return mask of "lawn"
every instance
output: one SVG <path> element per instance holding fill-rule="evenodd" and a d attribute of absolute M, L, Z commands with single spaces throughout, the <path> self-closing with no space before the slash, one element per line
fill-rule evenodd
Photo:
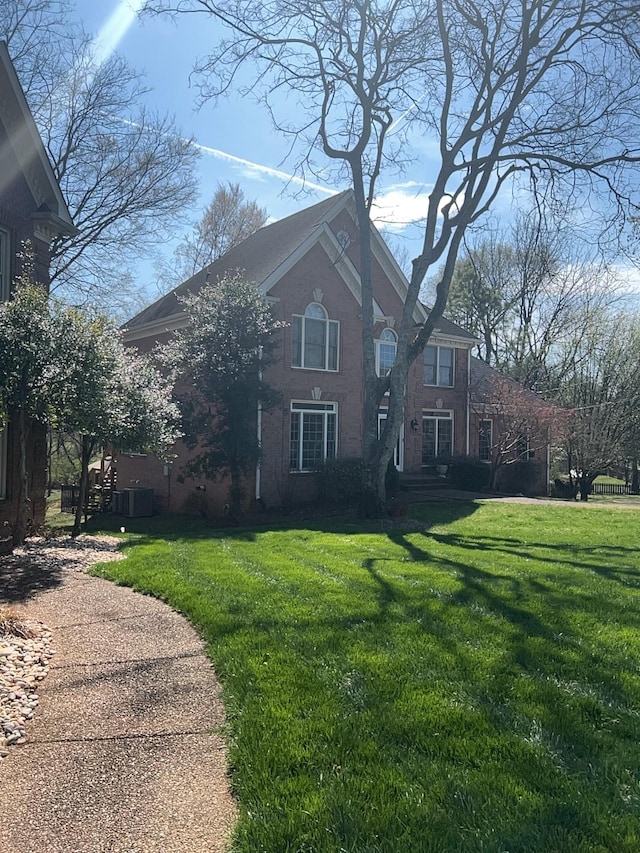
<path fill-rule="evenodd" d="M 232 850 L 247 852 L 465 853 L 571 853 L 640 851 L 640 568 L 637 511 L 594 507 L 456 503 L 415 506 L 412 513 L 425 523 L 420 530 L 381 531 L 380 526 L 330 522 L 279 529 L 209 530 L 197 523 L 163 519 L 135 520 L 126 549 L 130 559 L 99 568 L 101 574 L 164 598 L 189 618 L 203 634 L 225 692 L 233 786 L 242 810 Z"/>

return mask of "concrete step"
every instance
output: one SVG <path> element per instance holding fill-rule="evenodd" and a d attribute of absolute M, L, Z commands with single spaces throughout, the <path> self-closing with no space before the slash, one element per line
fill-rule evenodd
<path fill-rule="evenodd" d="M 451 482 L 445 478 L 433 475 L 409 474 L 404 474 L 400 476 L 400 488 L 405 491 L 418 492 L 453 488 Z"/>

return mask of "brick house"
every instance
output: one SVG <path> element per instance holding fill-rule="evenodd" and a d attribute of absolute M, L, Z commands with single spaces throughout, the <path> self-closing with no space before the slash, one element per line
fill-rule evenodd
<path fill-rule="evenodd" d="M 28 240 L 35 255 L 35 280 L 49 289 L 50 244 L 53 238 L 62 235 L 76 233 L 69 213 L 14 69 L 5 43 L 0 41 L 0 300 L 6 300 L 10 295 L 12 283 L 21 272 L 20 249 Z M 15 521 L 17 505 L 19 476 L 19 450 L 11 415 L 7 427 L 0 435 L 0 541 L 7 538 L 8 527 Z M 32 472 L 31 491 L 34 524 L 38 526 L 44 519 L 46 475 L 46 437 L 42 425 L 34 424 L 31 430 L 28 451 L 28 468 Z"/>
<path fill-rule="evenodd" d="M 282 330 L 277 362 L 265 370 L 265 380 L 282 394 L 282 404 L 268 413 L 247 413 L 255 418 L 262 448 L 262 460 L 246 492 L 274 507 L 286 499 L 300 501 L 312 498 L 316 490 L 312 469 L 323 459 L 334 457 L 358 457 L 361 453 L 362 386 L 358 236 L 351 191 L 346 191 L 263 228 L 127 322 L 124 340 L 146 352 L 186 322 L 177 297 L 238 269 L 258 285 L 279 319 L 287 324 Z M 478 453 L 478 436 L 472 433 L 469 387 L 470 351 L 476 339 L 443 317 L 422 357 L 411 366 L 406 390 L 405 421 L 396 452 L 395 464 L 401 472 L 421 472 L 440 456 Z M 226 483 L 180 482 L 179 469 L 189 453 L 178 444 L 176 461 L 169 467 L 147 456 L 117 454 L 118 487 L 136 486 L 153 488 L 158 509 L 177 511 L 194 506 L 196 497 L 206 501 L 209 512 L 219 513 L 227 500 Z M 395 318 L 400 318 L 407 282 L 379 233 L 373 229 L 373 284 L 376 319 L 376 353 L 379 371 L 393 363 L 395 348 Z M 416 323 L 424 321 L 427 310 L 417 307 Z M 378 417 L 385 418 L 384 404 Z"/>
<path fill-rule="evenodd" d="M 548 490 L 550 457 L 550 441 L 552 426 L 560 426 L 561 420 L 560 411 L 534 393 L 472 355 L 470 362 L 470 385 L 469 390 L 471 431 L 476 439 L 474 454 L 489 465 L 497 490 L 534 495 L 546 494 Z"/>

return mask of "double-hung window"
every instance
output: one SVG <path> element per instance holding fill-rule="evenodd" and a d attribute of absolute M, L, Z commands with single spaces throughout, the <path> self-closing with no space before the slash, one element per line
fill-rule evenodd
<path fill-rule="evenodd" d="M 9 298 L 10 292 L 10 242 L 8 232 L 0 229 L 0 301 L 5 301 Z M 7 498 L 7 438 L 6 429 L 0 431 L 0 500 Z"/>
<path fill-rule="evenodd" d="M 447 387 L 454 387 L 454 349 L 450 347 L 444 347 L 428 345 L 424 351 L 424 385 Z"/>
<path fill-rule="evenodd" d="M 339 322 L 329 319 L 326 310 L 321 304 L 315 302 L 308 305 L 303 315 L 294 315 L 292 319 L 292 367 L 332 371 L 338 371 L 338 356 Z"/>
<path fill-rule="evenodd" d="M 492 427 L 492 420 L 488 419 L 483 419 L 479 421 L 478 442 L 478 456 L 481 461 L 490 462 L 492 459 L 492 448 L 493 444 Z"/>
<path fill-rule="evenodd" d="M 337 414 L 337 405 L 333 403 L 325 403 L 298 401 L 292 401 L 291 406 L 290 452 L 290 470 L 295 471 L 313 471 L 326 460 L 334 458 L 336 454 Z"/>
<path fill-rule="evenodd" d="M 396 358 L 397 342 L 397 337 L 395 332 L 389 328 L 385 328 L 375 342 L 376 371 L 378 376 L 383 377 L 389 374 Z"/>
<path fill-rule="evenodd" d="M 530 448 L 529 436 L 525 434 L 521 434 L 517 436 L 516 447 L 516 454 L 518 459 L 527 460 L 531 458 L 533 454 Z"/>

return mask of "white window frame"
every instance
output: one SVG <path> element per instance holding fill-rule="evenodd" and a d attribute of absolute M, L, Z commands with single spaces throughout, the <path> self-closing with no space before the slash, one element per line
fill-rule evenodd
<path fill-rule="evenodd" d="M 451 424 L 451 445 L 449 455 L 453 455 L 455 446 L 454 413 L 452 410 L 423 410 L 422 417 L 423 441 L 424 443 L 424 422 L 427 420 L 436 420 L 436 431 L 435 442 L 436 452 L 433 459 L 443 454 L 439 447 L 439 433 L 440 427 L 439 422 L 444 421 Z M 423 443 L 422 460 L 422 465 L 428 465 L 429 463 L 425 462 L 424 451 L 424 445 Z"/>
<path fill-rule="evenodd" d="M 394 465 L 399 472 L 403 472 L 404 442 L 404 423 L 400 431 L 396 445 L 394 449 L 393 460 Z M 383 409 L 378 412 L 378 431 L 377 436 L 380 438 L 387 416 L 387 412 Z"/>
<path fill-rule="evenodd" d="M 453 388 L 455 385 L 455 367 L 456 359 L 455 355 L 456 351 L 454 347 L 447 347 L 436 345 L 427 345 L 424 350 L 423 363 L 423 385 L 433 387 L 444 387 Z M 440 374 L 442 369 L 441 360 L 441 351 L 451 352 L 451 383 L 442 383 Z M 427 382 L 425 376 L 427 351 L 436 351 L 435 378 L 436 382 Z"/>
<path fill-rule="evenodd" d="M 302 473 L 314 471 L 316 467 L 303 467 L 304 455 L 304 445 L 303 441 L 305 416 L 316 415 L 322 415 L 322 459 L 317 461 L 325 461 L 336 457 L 338 446 L 338 404 L 334 402 L 324 402 L 297 400 L 292 400 L 290 406 L 289 459 L 290 472 L 295 473 Z M 296 419 L 298 426 L 297 448 L 295 450 L 295 463 L 294 465 L 293 426 Z M 333 420 L 333 448 L 329 438 L 329 423 L 331 416 Z"/>
<path fill-rule="evenodd" d="M 379 338 L 375 340 L 375 368 L 377 376 L 387 376 L 391 370 L 391 366 L 384 368 L 385 372 L 381 375 L 381 351 L 383 347 L 389 347 L 393 346 L 394 355 L 392 365 L 394 364 L 397 352 L 397 335 L 391 328 L 387 327 L 380 333 Z"/>
<path fill-rule="evenodd" d="M 516 443 L 516 455 L 519 460 L 529 461 L 532 458 L 532 454 L 530 436 L 528 433 L 521 433 L 518 437 Z"/>
<path fill-rule="evenodd" d="M 489 418 L 481 418 L 478 422 L 478 458 L 484 462 L 491 462 L 493 454 L 493 421 Z M 482 440 L 483 430 L 485 430 L 488 423 L 488 444 L 486 447 L 487 455 L 483 457 L 482 450 Z"/>
<path fill-rule="evenodd" d="M 292 343 L 291 364 L 294 369 L 316 370 L 330 372 L 339 372 L 340 326 L 339 321 L 331 320 L 325 307 L 320 302 L 312 302 L 307 307 L 303 315 L 294 314 L 292 320 Z M 307 320 L 325 323 L 324 338 L 324 366 L 306 365 L 306 330 Z M 335 331 L 335 365 L 331 363 L 330 356 L 331 331 Z M 297 349 L 294 343 L 296 333 L 295 328 L 299 324 L 300 343 L 299 362 L 297 364 Z M 321 312 L 323 316 L 312 316 L 312 312 L 317 314 Z"/>

